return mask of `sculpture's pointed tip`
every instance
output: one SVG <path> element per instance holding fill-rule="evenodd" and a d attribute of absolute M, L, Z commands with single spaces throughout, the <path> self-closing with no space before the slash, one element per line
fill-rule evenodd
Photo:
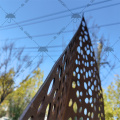
<path fill-rule="evenodd" d="M 84 11 L 82 14 L 82 17 L 84 17 Z"/>
<path fill-rule="evenodd" d="M 82 15 L 82 20 L 84 20 L 84 12 Z"/>

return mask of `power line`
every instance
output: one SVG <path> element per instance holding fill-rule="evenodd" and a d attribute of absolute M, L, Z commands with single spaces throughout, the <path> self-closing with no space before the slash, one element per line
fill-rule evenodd
<path fill-rule="evenodd" d="M 31 23 L 24 24 L 21 26 L 26 26 L 36 24 L 43 22 L 45 22 L 53 20 L 60 19 L 66 17 L 71 16 L 71 14 L 67 15 L 61 16 L 54 18 L 52 18 L 48 19 L 35 22 Z M 120 3 L 116 3 L 116 4 L 109 5 L 97 8 L 89 10 L 84 11 L 84 12 L 88 12 L 101 9 L 109 7 L 112 7 L 120 4 Z M 9 27 L 8 25 L 8 28 L 2 28 L 4 29 L 1 28 L 0 30 L 5 30 L 8 29 L 6 30 L 16 28 L 19 26 Z M 19 23 L 18 22 L 18 24 L 19 24 Z M 16 24 L 15 23 L 15 25 L 16 25 Z M 7 26 L 6 25 L 6 27 L 7 27 Z"/>
<path fill-rule="evenodd" d="M 100 25 L 96 27 L 91 27 L 88 29 L 98 28 L 111 26 L 118 25 L 120 24 L 120 22 L 116 22 L 118 23 L 113 23 L 102 25 Z"/>
<path fill-rule="evenodd" d="M 60 55 L 50 55 L 53 57 L 60 57 Z M 42 55 L 38 56 L 36 57 L 41 57 L 43 56 Z M 50 57 L 48 56 L 44 56 L 42 57 Z M 31 57 L 35 57 L 35 56 L 28 56 Z M 24 57 L 26 56 L 22 56 L 20 57 Z"/>
<path fill-rule="evenodd" d="M 59 49 L 52 51 L 47 51 L 50 52 L 62 52 L 62 50 L 57 50 Z M 40 52 L 38 51 L 23 51 L 26 52 Z"/>
<path fill-rule="evenodd" d="M 14 50 L 17 50 L 17 49 L 39 49 L 39 47 L 26 47 L 24 48 L 23 47 L 21 48 L 20 46 L 19 48 L 13 48 Z M 61 46 L 59 45 L 59 46 L 47 46 L 47 47 L 46 46 L 42 46 L 42 47 L 46 47 L 46 48 L 62 48 L 63 46 Z M 31 51 L 31 52 L 39 52 L 39 51 Z M 30 51 L 24 51 L 24 52 L 30 52 Z M 48 51 L 48 52 L 54 52 L 54 51 Z M 95 45 L 95 44 L 92 44 L 92 45 Z M 56 49 L 55 49 L 56 52 Z M 58 49 L 57 49 L 58 52 Z M 93 42 L 92 42 L 93 43 Z M 40 46 L 41 47 L 41 46 Z M 66 47 L 67 47 L 67 46 Z M 61 51 L 62 51 L 62 50 Z"/>
<path fill-rule="evenodd" d="M 47 17 L 50 17 L 55 15 L 62 14 L 62 13 L 68 12 L 68 10 L 65 10 L 65 11 L 60 11 L 60 12 L 52 13 L 52 14 L 44 15 L 44 16 L 40 16 L 35 18 L 32 18 L 33 19 L 25 20 L 17 23 L 20 24 L 22 23 L 30 22 L 30 21 L 36 21 L 37 19 L 42 19 Z M 105 0 L 105 1 L 97 2 L 97 3 L 93 3 L 93 4 L 91 4 L 91 6 L 97 5 L 102 3 L 109 2 L 113 0 Z M 77 7 L 77 8 L 73 8 L 73 9 L 71 9 L 71 12 L 72 10 L 77 10 L 77 9 L 80 9 L 86 7 L 86 5 L 85 6 Z M 11 25 L 3 26 L 3 27 L 9 27 L 9 26 L 13 26 L 17 24 L 10 24 Z M 71 14 L 70 15 L 67 15 L 67 16 L 71 16 Z M 43 22 L 44 20 L 39 22 Z M 66 16 L 63 16 L 63 17 L 66 17 Z M 50 20 L 52 20 L 51 18 Z M 85 11 L 86 12 L 86 11 Z M 59 18 L 59 17 L 58 17 Z M 60 18 L 61 18 L 61 17 Z M 57 19 L 57 18 L 56 18 Z M 45 20 L 46 21 L 46 20 Z M 29 24 L 28 25 L 29 25 Z"/>
<path fill-rule="evenodd" d="M 26 48 L 21 47 L 17 48 L 12 48 L 15 49 L 39 49 L 40 47 L 49 48 L 47 49 L 52 48 L 60 48 L 64 46 L 58 45 L 54 46 L 45 46 L 33 47 L 24 47 Z M 93 43 L 95 42 L 91 42 Z M 95 44 L 91 44 L 93 45 Z M 51 50 L 50 52 L 52 52 Z M 55 49 L 55 51 L 56 51 L 56 50 Z M 61 51 L 62 51 L 62 50 L 61 49 Z M 34 52 L 35 52 L 35 51 L 34 50 Z M 36 50 L 36 52 L 37 52 L 37 51 Z"/>
<path fill-rule="evenodd" d="M 69 15 L 65 15 L 60 17 L 53 18 L 45 20 L 35 22 L 26 24 L 21 25 L 23 26 L 26 26 L 36 24 L 43 22 L 44 22 L 48 21 L 62 18 L 67 17 L 72 15 L 70 13 Z M 85 11 L 86 12 L 88 12 L 100 9 L 113 6 L 114 5 L 108 5 L 110 6 L 106 6 L 98 8 Z M 13 26 L 15 27 L 11 27 L 0 29 L 1 30 L 6 30 L 16 28 L 19 26 Z M 116 3 L 118 4 L 113 4 L 115 5 L 119 5 L 120 3 Z"/>
<path fill-rule="evenodd" d="M 40 47 L 46 47 L 44 46 L 41 46 L 37 47 L 28 47 L 24 48 L 25 49 L 38 49 Z M 56 48 L 61 47 L 63 46 L 47 46 L 47 48 Z M 23 49 L 23 48 L 13 48 L 16 49 Z"/>
<path fill-rule="evenodd" d="M 87 29 L 99 28 L 103 27 L 107 27 L 116 25 L 120 25 L 120 22 L 115 22 L 117 23 L 113 23 L 101 25 L 94 27 L 90 27 Z M 44 37 L 57 34 L 58 33 L 48 33 L 44 34 L 40 34 L 32 36 L 33 38 L 40 37 Z M 17 38 L 3 39 L 0 40 L 1 41 L 10 40 L 14 40 L 27 39 L 29 37 L 17 37 Z M 65 33 L 69 33 L 75 31 L 73 30 L 69 30 L 67 31 L 63 31 L 62 34 Z"/>

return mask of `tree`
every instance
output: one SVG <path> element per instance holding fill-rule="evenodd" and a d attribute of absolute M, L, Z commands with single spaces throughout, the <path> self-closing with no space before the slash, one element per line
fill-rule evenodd
<path fill-rule="evenodd" d="M 6 115 L 6 111 L 3 109 L 1 109 L 0 112 L 0 118 Z"/>
<path fill-rule="evenodd" d="M 18 48 L 16 52 L 15 44 L 13 43 L 7 44 L 9 43 L 5 43 L 5 45 L 1 48 L 0 53 L 0 72 L 1 70 L 0 75 L 0 104 L 4 101 L 7 96 L 15 90 L 18 86 L 15 86 L 15 81 L 16 83 L 17 77 L 18 77 L 23 74 L 24 70 L 31 67 L 31 63 L 30 58 L 28 55 L 24 55 L 24 48 L 19 49 Z M 36 61 L 37 65 L 31 68 L 31 73 L 41 64 L 42 60 L 42 57 L 37 63 Z M 28 78 L 28 76 L 26 75 L 27 77 L 24 79 L 27 80 Z M 23 55 L 25 56 L 22 56 Z"/>
<path fill-rule="evenodd" d="M 108 92 L 104 92 L 104 98 L 105 110 L 105 114 L 106 120 L 120 120 L 120 76 L 116 75 L 115 81 L 113 84 L 113 82 L 108 86 L 107 91 Z"/>
<path fill-rule="evenodd" d="M 13 78 L 14 74 L 14 73 L 13 69 L 10 69 L 8 73 L 5 74 L 0 76 L 0 103 L 2 103 L 8 94 L 12 92 L 14 88 L 13 84 L 14 84 Z"/>
<path fill-rule="evenodd" d="M 41 70 L 39 68 L 32 73 L 33 75 L 31 78 L 29 74 L 27 77 L 28 77 L 27 80 L 23 80 L 23 82 L 21 82 L 20 87 L 19 87 L 10 94 L 7 97 L 5 103 L 7 103 L 8 108 L 7 113 L 8 111 L 9 117 L 13 120 L 18 120 L 18 119 L 22 113 L 33 97 L 41 85 L 42 85 L 43 81 L 43 72 L 41 72 Z"/>
<path fill-rule="evenodd" d="M 115 61 L 112 63 L 110 62 L 114 60 L 109 60 L 109 58 L 108 53 L 113 51 L 113 48 L 109 46 L 109 39 L 107 39 L 103 36 L 105 35 L 100 35 L 99 32 L 100 32 L 100 28 L 98 24 L 95 23 L 95 20 L 94 20 L 91 27 L 90 26 L 89 32 L 92 42 L 93 47 L 94 49 L 95 57 L 96 59 L 99 72 L 100 74 L 100 70 L 101 72 L 102 67 L 106 67 L 108 66 L 111 68 L 109 69 L 114 69 L 116 65 L 115 62 Z M 86 21 L 87 23 L 88 24 L 93 17 L 91 16 L 89 16 Z"/>
<path fill-rule="evenodd" d="M 109 44 L 105 42 L 106 40 L 103 35 L 99 37 L 98 38 L 98 34 L 100 30 L 99 26 L 96 24 L 95 25 L 95 21 L 94 21 L 92 26 L 92 30 L 90 30 L 90 33 L 93 44 L 95 55 L 95 57 L 96 59 L 99 72 L 100 72 L 100 70 L 101 66 L 105 65 L 109 65 L 108 58 L 108 56 L 106 56 L 105 49 L 104 51 L 105 45 L 105 44 Z"/>

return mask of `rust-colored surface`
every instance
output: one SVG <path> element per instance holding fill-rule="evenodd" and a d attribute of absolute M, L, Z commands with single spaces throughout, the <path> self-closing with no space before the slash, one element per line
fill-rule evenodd
<path fill-rule="evenodd" d="M 47 78 L 35 96 L 29 104 L 25 110 L 20 118 L 20 120 L 27 120 L 31 118 L 31 120 L 45 120 L 45 115 L 46 111 L 48 111 L 47 118 L 47 120 L 105 120 L 104 110 L 103 95 L 102 96 L 101 82 L 99 77 L 99 73 L 97 68 L 97 64 L 95 58 L 92 45 L 90 39 L 87 27 L 85 21 L 83 16 L 80 27 L 79 26 L 78 30 L 63 53 L 53 67 Z M 49 89 L 48 91 L 50 85 L 52 86 L 50 91 Z"/>

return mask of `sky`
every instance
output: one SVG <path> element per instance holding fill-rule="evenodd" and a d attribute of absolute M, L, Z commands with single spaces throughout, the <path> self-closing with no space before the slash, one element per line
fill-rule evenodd
<path fill-rule="evenodd" d="M 102 82 L 102 86 L 105 90 L 109 84 L 114 81 L 114 75 L 119 74 L 120 68 L 120 56 L 119 52 L 120 40 L 120 33 L 119 35 L 120 27 L 120 13 L 119 15 L 120 8 L 120 4 L 119 0 L 63 0 L 65 1 L 57 0 L 50 0 L 52 1 L 44 0 L 9 0 L 0 0 L 0 46 L 2 47 L 6 41 L 10 43 L 11 42 L 15 43 L 17 48 L 25 47 L 23 56 L 27 53 L 31 58 L 33 66 L 36 64 L 39 59 L 43 56 L 43 61 L 39 66 L 42 71 L 44 71 L 44 80 L 45 80 L 55 62 L 60 56 L 72 38 L 78 28 L 82 18 L 75 18 L 73 22 L 71 22 L 73 18 L 72 17 L 73 14 L 77 14 L 81 16 L 84 13 L 85 20 L 87 21 L 87 24 L 90 34 L 93 30 L 99 39 L 95 41 L 93 41 L 91 36 L 92 44 L 98 44 L 101 37 L 103 35 L 105 40 L 104 43 L 104 49 L 107 47 L 111 47 L 113 51 L 104 53 L 107 57 L 106 62 L 109 62 L 110 65 L 106 65 L 101 67 L 100 72 L 100 77 Z M 38 51 L 39 47 L 44 47 L 47 46 L 47 53 Z M 21 79 L 19 76 L 15 84 L 19 84 Z M 92 28 L 96 23 L 99 27 L 99 31 L 97 28 Z M 29 47 L 36 47 L 33 49 L 26 49 Z M 114 63 L 116 67 L 112 68 L 112 66 Z M 26 73 L 24 70 L 24 76 Z M 62 31 L 59 35 L 57 34 Z M 56 36 L 56 39 L 53 38 Z M 17 53 L 17 49 L 16 50 Z"/>

